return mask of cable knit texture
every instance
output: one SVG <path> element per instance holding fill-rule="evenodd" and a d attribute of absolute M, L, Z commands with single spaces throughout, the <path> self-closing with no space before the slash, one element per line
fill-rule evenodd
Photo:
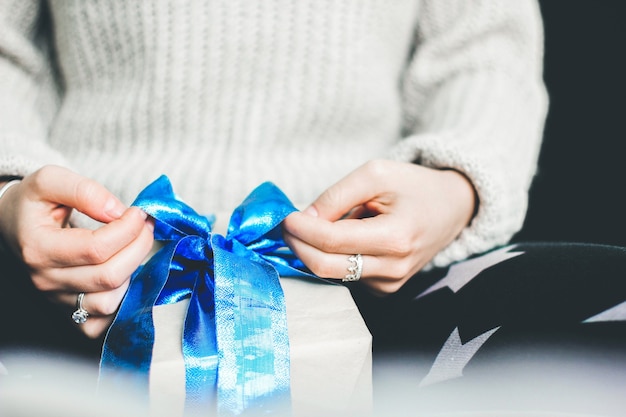
<path fill-rule="evenodd" d="M 308 204 L 324 189 L 367 160 L 383 157 L 460 170 L 473 182 L 481 203 L 476 217 L 458 239 L 437 255 L 431 264 L 442 266 L 505 242 L 522 226 L 527 204 L 527 194 L 536 166 L 547 101 L 542 80 L 542 29 L 537 3 L 529 0 L 324 0 L 133 1 L 119 0 L 5 0 L 0 3 L 0 174 L 25 175 L 48 163 L 64 165 L 101 182 L 128 204 L 150 182 L 163 173 L 170 177 L 178 194 L 203 214 L 229 212 L 260 182 L 273 181 L 298 205 Z"/>

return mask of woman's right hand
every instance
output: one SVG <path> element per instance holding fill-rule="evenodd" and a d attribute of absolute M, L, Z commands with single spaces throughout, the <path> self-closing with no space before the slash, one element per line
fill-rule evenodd
<path fill-rule="evenodd" d="M 83 308 L 89 312 L 89 319 L 79 327 L 89 337 L 99 337 L 111 323 L 128 286 L 131 275 L 147 256 L 153 246 L 153 223 L 144 212 L 135 207 L 127 208 L 111 193 L 98 183 L 59 166 L 46 166 L 23 179 L 20 183 L 9 188 L 0 200 L 0 233 L 6 243 L 28 268 L 33 283 L 37 289 L 47 293 L 52 300 L 68 306 L 68 319 L 75 308 L 78 293 L 84 292 Z M 94 219 L 105 224 L 96 230 L 69 227 L 69 219 L 73 208 Z"/>

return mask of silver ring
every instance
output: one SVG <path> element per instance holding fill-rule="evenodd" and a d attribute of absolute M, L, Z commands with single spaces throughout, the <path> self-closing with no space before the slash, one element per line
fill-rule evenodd
<path fill-rule="evenodd" d="M 77 324 L 82 324 L 86 322 L 88 317 L 89 317 L 89 313 L 84 309 L 82 304 L 85 295 L 86 294 L 82 292 L 78 294 L 76 304 L 76 311 L 73 312 L 71 317 L 73 321 Z"/>
<path fill-rule="evenodd" d="M 348 260 L 350 264 L 348 267 L 348 272 L 342 280 L 344 282 L 351 282 L 358 281 L 361 277 L 363 266 L 362 254 L 357 254 L 349 256 Z"/>

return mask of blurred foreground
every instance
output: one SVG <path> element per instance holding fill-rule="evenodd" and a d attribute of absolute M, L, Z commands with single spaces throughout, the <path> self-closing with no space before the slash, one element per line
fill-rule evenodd
<path fill-rule="evenodd" d="M 508 361 L 504 367 L 499 360 L 498 373 L 485 367 L 471 370 L 471 379 L 464 377 L 420 388 L 418 376 L 426 371 L 415 358 L 390 357 L 376 362 L 374 376 L 375 406 L 371 416 L 587 416 L 626 416 L 626 387 L 624 383 L 624 368 L 621 363 L 614 363 L 609 356 L 602 363 L 585 361 L 578 357 L 563 355 L 555 355 L 541 360 Z M 32 353 L 3 354 L 0 369 L 0 417 L 36 416 L 40 417 L 129 416 L 161 416 L 159 410 L 150 410 L 131 387 L 120 387 L 113 392 L 96 390 L 97 369 L 72 359 Z M 344 410 L 337 410 L 336 416 L 350 415 Z"/>

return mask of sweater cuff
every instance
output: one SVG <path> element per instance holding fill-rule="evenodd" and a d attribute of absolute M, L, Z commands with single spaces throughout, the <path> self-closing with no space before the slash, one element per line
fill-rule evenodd
<path fill-rule="evenodd" d="M 451 145 L 452 140 L 445 138 L 446 133 L 440 134 L 421 134 L 407 137 L 388 152 L 388 158 L 398 161 L 416 163 L 426 167 L 440 169 L 454 169 L 464 174 L 471 182 L 478 196 L 478 209 L 470 224 L 461 232 L 457 238 L 435 256 L 423 270 L 447 266 L 454 262 L 465 259 L 474 254 L 481 253 L 508 242 L 523 224 L 528 203 L 527 190 L 523 187 L 512 190 L 510 184 L 502 175 L 504 171 L 493 162 L 467 153 Z"/>
<path fill-rule="evenodd" d="M 0 134 L 0 141 L 2 141 L 2 147 L 0 147 L 0 176 L 5 176 L 24 177 L 36 171 L 45 165 L 55 165 L 64 166 L 70 169 L 74 169 L 60 153 L 50 147 L 43 141 L 38 138 L 42 135 L 31 136 L 25 135 Z"/>

